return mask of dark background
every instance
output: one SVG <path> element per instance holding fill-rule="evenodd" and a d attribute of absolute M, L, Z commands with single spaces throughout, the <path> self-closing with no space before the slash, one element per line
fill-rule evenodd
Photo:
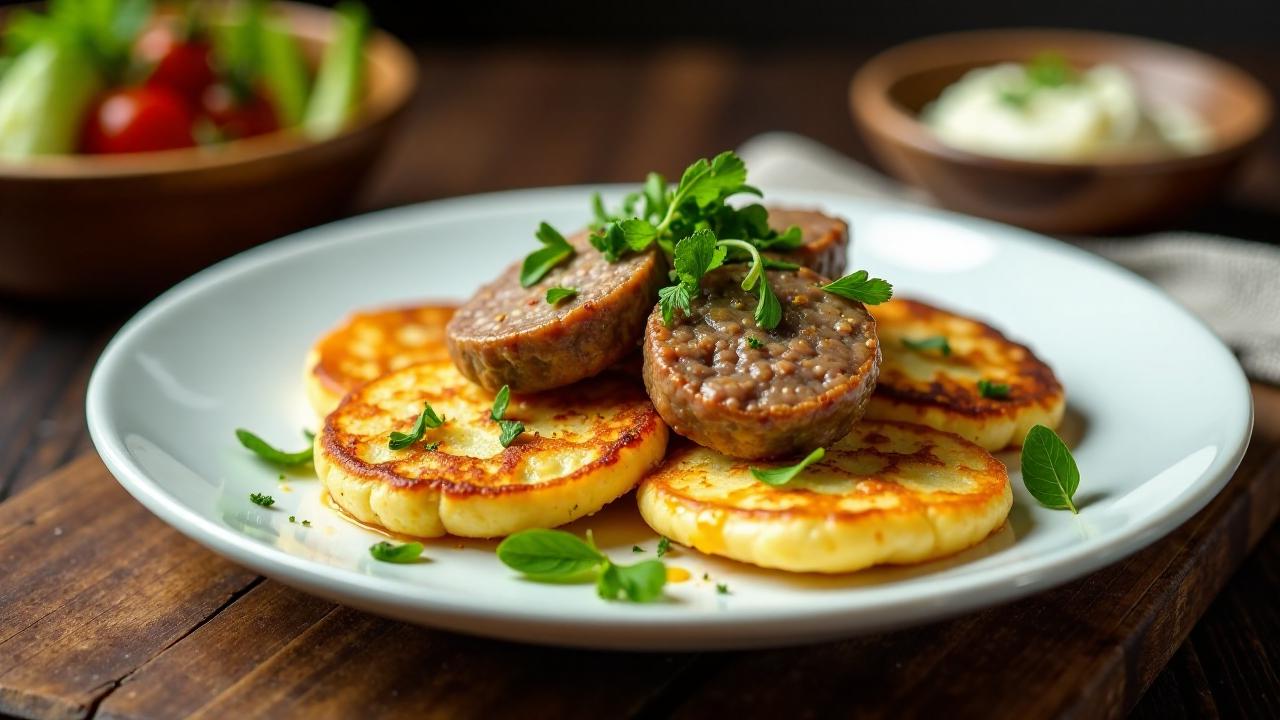
<path fill-rule="evenodd" d="M 700 38 L 764 46 L 850 42 L 892 43 L 926 34 L 987 27 L 1048 26 L 1085 28 L 1139 34 L 1197 45 L 1212 45 L 1221 43 L 1280 44 L 1280 3 L 1275 0 L 1076 0 L 924 0 L 910 1 L 880 0 L 787 0 L 783 3 L 748 0 L 671 3 L 618 3 L 569 0 L 500 3 L 468 2 L 443 4 L 393 0 L 366 0 L 381 24 L 406 39 L 451 43 L 481 43 L 533 38 L 618 43 L 622 52 L 626 46 L 673 38 Z"/>
<path fill-rule="evenodd" d="M 869 0 L 786 0 L 780 3 L 761 0 L 712 0 L 678 3 L 630 3 L 554 0 L 547 2 L 425 2 L 421 0 L 365 0 L 379 25 L 406 40 L 448 44 L 477 44 L 531 40 L 571 41 L 616 44 L 623 53 L 627 47 L 671 39 L 706 39 L 762 47 L 850 42 L 888 44 L 927 34 L 976 28 L 1044 26 L 1084 28 L 1144 35 L 1192 45 L 1209 46 L 1236 43 L 1269 46 L 1280 45 L 1280 0 Z M 0 6 L 22 4 L 14 0 L 0 0 Z M 332 6 L 331 0 L 312 3 Z"/>

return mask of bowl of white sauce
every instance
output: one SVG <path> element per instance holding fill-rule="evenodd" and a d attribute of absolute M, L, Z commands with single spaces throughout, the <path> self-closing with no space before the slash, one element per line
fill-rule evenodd
<path fill-rule="evenodd" d="M 854 77 L 850 93 L 852 114 L 876 157 L 895 175 L 928 191 L 940 205 L 1046 232 L 1093 233 L 1148 228 L 1168 223 L 1204 204 L 1221 190 L 1271 122 L 1271 99 L 1259 82 L 1237 68 L 1194 50 L 1146 39 L 1094 32 L 1045 30 L 998 30 L 941 35 L 895 47 L 871 59 Z"/>

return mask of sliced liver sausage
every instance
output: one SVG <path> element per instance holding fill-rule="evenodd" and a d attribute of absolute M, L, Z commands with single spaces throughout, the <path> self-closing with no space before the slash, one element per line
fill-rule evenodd
<path fill-rule="evenodd" d="M 771 332 L 759 329 L 753 318 L 756 296 L 740 288 L 747 266 L 734 264 L 716 270 L 703 277 L 700 295 L 694 298 L 690 317 L 678 312 L 670 328 L 665 325 L 658 309 L 650 315 L 643 346 L 645 384 L 657 411 L 675 432 L 728 455 L 745 458 L 787 456 L 825 446 L 847 434 L 861 415 L 875 385 L 881 355 L 873 319 L 861 304 L 822 291 L 824 278 L 805 268 L 795 271 L 768 271 L 768 278 L 783 307 L 783 320 Z"/>
<path fill-rule="evenodd" d="M 508 384 L 514 392 L 534 392 L 567 385 L 603 371 L 637 348 L 659 287 L 666 283 L 666 265 L 658 251 L 627 255 L 617 263 L 608 263 L 600 252 L 590 246 L 586 232 L 567 238 L 577 251 L 569 261 L 556 267 L 529 289 L 520 286 L 518 261 L 456 311 L 446 330 L 449 353 L 462 374 L 491 391 Z M 579 294 L 554 306 L 545 301 L 546 289 L 556 286 L 576 288 Z"/>
<path fill-rule="evenodd" d="M 794 262 L 811 269 L 819 274 L 832 279 L 842 276 L 845 271 L 849 240 L 849 226 L 844 220 L 824 214 L 815 210 L 769 207 L 769 227 L 784 233 L 790 226 L 799 226 L 802 232 L 803 246 L 787 253 L 770 253 L 773 257 Z"/>

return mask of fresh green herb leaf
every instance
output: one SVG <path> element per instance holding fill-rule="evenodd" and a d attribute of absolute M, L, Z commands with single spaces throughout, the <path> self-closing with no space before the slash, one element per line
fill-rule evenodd
<path fill-rule="evenodd" d="M 667 191 L 667 185 L 663 176 L 655 172 L 651 172 L 647 175 L 643 190 L 643 195 L 645 202 L 644 214 L 646 218 L 663 215 L 667 211 L 668 200 L 666 195 Z"/>
<path fill-rule="evenodd" d="M 687 315 L 691 313 L 691 292 L 687 286 L 683 283 L 659 289 L 659 305 L 664 323 L 669 326 L 674 318 L 674 311 L 678 309 Z"/>
<path fill-rule="evenodd" d="M 660 558 L 665 556 L 669 552 L 671 543 L 670 539 L 664 536 L 659 539 L 656 551 L 656 555 Z"/>
<path fill-rule="evenodd" d="M 657 229 L 645 219 L 633 218 L 623 221 L 618 225 L 621 231 L 627 247 L 632 251 L 639 252 L 648 248 L 657 238 Z"/>
<path fill-rule="evenodd" d="M 918 340 L 913 340 L 905 337 L 902 341 L 904 346 L 911 350 L 919 352 L 935 350 L 944 356 L 948 356 L 952 353 L 948 340 L 945 336 L 935 336 Z"/>
<path fill-rule="evenodd" d="M 679 241 L 676 246 L 674 261 L 674 266 L 677 276 L 683 284 L 696 288 L 699 280 L 708 272 L 723 263 L 726 251 L 723 247 L 718 247 L 716 237 L 711 231 L 703 229 Z"/>
<path fill-rule="evenodd" d="M 504 385 L 498 392 L 495 397 L 491 410 L 491 418 L 495 421 L 502 420 L 509 405 L 510 393 L 509 385 Z"/>
<path fill-rule="evenodd" d="M 601 233 L 593 233 L 589 239 L 592 246 L 602 253 L 609 263 L 617 262 L 629 247 L 625 233 L 618 222 L 612 222 L 605 226 Z"/>
<path fill-rule="evenodd" d="M 760 341 L 760 340 L 753 336 L 747 336 L 746 341 L 750 349 L 760 349 L 764 347 L 764 343 Z"/>
<path fill-rule="evenodd" d="M 984 398 L 997 399 L 1005 399 L 1009 397 L 1011 389 L 1010 384 L 994 383 L 985 379 L 981 379 L 977 381 L 977 386 L 980 396 Z"/>
<path fill-rule="evenodd" d="M 607 600 L 623 600 L 640 603 L 650 602 L 661 597 L 667 579 L 665 566 L 660 560 L 649 560 L 630 565 L 619 565 L 610 563 L 597 578 L 597 592 L 600 597 Z"/>
<path fill-rule="evenodd" d="M 766 329 L 773 329 L 780 323 L 782 316 L 782 309 L 779 301 L 769 285 L 766 276 L 762 273 L 759 279 L 757 291 L 758 295 L 758 300 L 754 315 L 755 320 L 760 327 Z"/>
<path fill-rule="evenodd" d="M 636 564 L 627 566 L 608 563 L 597 579 L 597 592 L 600 597 L 607 600 L 621 599 L 639 603 L 650 602 L 660 597 L 666 582 L 666 568 L 660 560 L 647 560 Z"/>
<path fill-rule="evenodd" d="M 803 243 L 803 237 L 801 229 L 797 226 L 791 226 L 784 232 L 773 237 L 761 237 L 754 242 L 762 250 L 793 250 L 799 248 Z"/>
<path fill-rule="evenodd" d="M 794 465 L 768 469 L 762 469 L 751 467 L 750 471 L 755 478 L 760 481 L 775 487 L 785 485 L 801 473 L 804 469 L 823 458 L 825 454 L 824 448 L 819 447 L 814 450 L 798 463 Z"/>
<path fill-rule="evenodd" d="M 369 549 L 371 556 L 378 561 L 399 564 L 407 564 L 416 562 L 420 557 L 424 547 L 420 542 L 411 542 L 398 545 L 385 541 L 372 545 Z"/>
<path fill-rule="evenodd" d="M 264 507 L 270 507 L 276 502 L 272 496 L 254 492 L 249 495 L 249 499 L 255 504 Z"/>
<path fill-rule="evenodd" d="M 578 288 L 562 287 L 557 286 L 548 289 L 545 298 L 547 303 L 555 305 L 564 300 L 575 297 L 579 292 Z"/>
<path fill-rule="evenodd" d="M 544 529 L 531 529 L 514 533 L 501 542 L 497 549 L 498 558 L 507 566 L 530 577 L 545 579 L 573 577 L 595 569 L 608 562 L 607 558 L 592 545 L 565 531 Z"/>
<path fill-rule="evenodd" d="M 1053 509 L 1068 509 L 1073 513 L 1079 513 L 1073 499 L 1080 480 L 1079 470 L 1067 446 L 1054 431 L 1043 425 L 1036 425 L 1028 433 L 1024 441 L 1021 456 L 1021 470 L 1025 487 L 1032 496 L 1044 506 Z"/>
<path fill-rule="evenodd" d="M 709 164 L 704 158 L 696 161 L 687 168 L 682 176 L 675 193 L 676 203 L 685 198 L 691 198 L 699 207 L 705 207 L 714 202 L 742 190 L 748 173 L 745 164 L 737 155 L 730 151 L 725 151 L 714 157 Z"/>
<path fill-rule="evenodd" d="M 279 465 L 288 466 L 294 466 L 306 463 L 312 460 L 313 452 L 313 446 L 309 446 L 303 450 L 295 452 L 288 452 L 280 450 L 270 445 L 253 433 L 244 429 L 236 429 L 235 434 L 240 443 L 266 461 Z"/>
<path fill-rule="evenodd" d="M 543 221 L 535 235 L 544 247 L 527 255 L 521 267 L 520 282 L 522 287 L 529 287 L 540 281 L 553 267 L 573 257 L 575 250 L 555 228 Z"/>
<path fill-rule="evenodd" d="M 717 594 L 724 595 L 730 594 L 730 591 L 726 583 L 717 583 L 716 588 Z"/>
<path fill-rule="evenodd" d="M 522 422 L 504 419 L 505 414 L 508 407 L 510 396 L 509 386 L 504 385 L 496 395 L 491 410 L 491 419 L 498 423 L 500 430 L 500 444 L 506 449 L 525 429 Z"/>
<path fill-rule="evenodd" d="M 389 449 L 398 450 L 406 448 L 423 439 L 426 429 L 432 429 L 440 427 L 445 420 L 437 415 L 429 403 L 424 403 L 423 409 L 409 433 L 394 431 L 390 432 L 388 443 Z"/>
<path fill-rule="evenodd" d="M 824 286 L 823 290 L 839 296 L 869 305 L 881 304 L 889 300 L 892 296 L 892 285 L 883 279 L 877 278 L 869 278 L 868 272 L 864 270 L 859 270 Z"/>
<path fill-rule="evenodd" d="M 502 447 L 505 448 L 510 446 L 518 436 L 524 432 L 525 428 L 521 421 L 505 420 L 497 420 L 500 430 L 500 435 L 499 440 Z"/>

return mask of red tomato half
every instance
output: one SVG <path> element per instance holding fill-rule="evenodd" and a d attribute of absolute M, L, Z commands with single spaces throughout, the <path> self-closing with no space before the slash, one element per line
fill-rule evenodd
<path fill-rule="evenodd" d="M 199 107 L 204 91 L 217 80 L 210 61 L 211 55 L 210 45 L 200 40 L 181 40 L 169 25 L 156 25 L 142 34 L 135 45 L 135 56 L 152 69 L 145 84 L 152 87 L 164 87 L 176 92 L 193 107 Z"/>
<path fill-rule="evenodd" d="M 167 89 L 151 87 L 135 87 L 113 90 L 103 95 L 90 110 L 82 136 L 82 151 L 92 154 L 125 153 L 155 151 L 194 146 L 192 113 L 180 97 Z"/>
<path fill-rule="evenodd" d="M 274 105 L 259 92 L 242 99 L 226 84 L 218 83 L 209 87 L 203 95 L 203 110 L 213 124 L 224 138 L 229 140 L 250 137 L 275 131 L 280 128 Z"/>

